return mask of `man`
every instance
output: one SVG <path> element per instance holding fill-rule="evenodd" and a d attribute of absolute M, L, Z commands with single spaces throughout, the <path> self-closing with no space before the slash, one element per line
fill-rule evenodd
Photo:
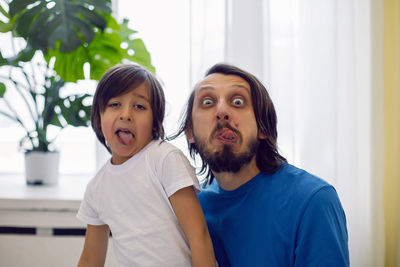
<path fill-rule="evenodd" d="M 207 222 L 219 266 L 238 266 L 242 267 L 265 266 L 325 266 L 349 266 L 348 241 L 345 215 L 335 189 L 325 181 L 287 163 L 286 159 L 279 154 L 277 146 L 277 121 L 274 107 L 266 89 L 258 79 L 249 73 L 231 65 L 217 64 L 208 71 L 205 78 L 197 84 L 189 99 L 183 123 L 178 134 L 185 132 L 188 142 L 190 153 L 193 159 L 198 153 L 202 160 L 202 168 L 200 173 L 207 173 L 207 185 L 199 197 Z"/>

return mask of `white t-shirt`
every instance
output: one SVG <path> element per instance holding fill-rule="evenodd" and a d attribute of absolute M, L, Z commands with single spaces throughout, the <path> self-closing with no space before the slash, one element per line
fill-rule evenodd
<path fill-rule="evenodd" d="M 107 224 L 111 230 L 116 255 L 121 266 L 191 266 L 191 253 L 186 239 L 172 208 L 168 198 L 180 189 L 193 185 L 196 191 L 201 191 L 194 169 L 180 150 L 167 142 L 152 141 L 140 151 L 121 165 L 112 165 L 109 159 L 93 179 L 88 184 L 84 197 L 77 215 L 78 219 L 88 224 L 95 225 L 102 225 Z"/>

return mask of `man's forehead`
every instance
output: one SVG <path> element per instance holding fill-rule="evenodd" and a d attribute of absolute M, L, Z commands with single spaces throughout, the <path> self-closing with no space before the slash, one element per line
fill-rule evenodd
<path fill-rule="evenodd" d="M 250 92 L 250 87 L 248 83 L 242 78 L 240 76 L 234 75 L 227 75 L 219 73 L 212 73 L 204 78 L 203 80 L 199 82 L 195 88 L 195 91 L 199 91 L 207 89 L 216 89 L 219 87 L 235 87 L 242 88 Z"/>

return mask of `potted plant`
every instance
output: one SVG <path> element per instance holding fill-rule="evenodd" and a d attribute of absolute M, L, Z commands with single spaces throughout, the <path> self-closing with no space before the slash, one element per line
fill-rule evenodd
<path fill-rule="evenodd" d="M 111 5 L 110 0 L 91 0 L 61 1 L 43 0 L 39 1 L 27 0 L 15 0 L 0 6 L 0 13 L 5 17 L 7 21 L 0 21 L 0 33 L 12 35 L 11 42 L 22 41 L 25 48 L 18 50 L 15 55 L 6 57 L 0 52 L 0 101 L 4 102 L 5 108 L 0 109 L 0 114 L 18 123 L 26 132 L 20 143 L 21 148 L 25 150 L 26 170 L 28 184 L 56 183 L 58 171 L 58 153 L 53 143 L 56 136 L 49 134 L 49 128 L 55 128 L 59 131 L 68 126 L 88 126 L 90 121 L 91 95 L 83 94 L 69 93 L 65 87 L 65 83 L 74 83 L 85 78 L 84 71 L 84 64 L 89 65 L 89 78 L 93 80 L 99 80 L 104 72 L 113 65 L 127 60 L 136 62 L 154 71 L 149 54 L 142 40 L 134 37 L 136 31 L 129 28 L 127 19 L 119 24 L 111 14 Z M 45 178 L 44 168 L 38 167 L 37 162 L 29 164 L 29 160 L 36 157 L 45 158 L 45 166 L 53 166 L 49 179 Z M 35 174 L 28 169 L 31 165 L 41 173 Z M 48 155 L 56 159 L 47 159 Z"/>

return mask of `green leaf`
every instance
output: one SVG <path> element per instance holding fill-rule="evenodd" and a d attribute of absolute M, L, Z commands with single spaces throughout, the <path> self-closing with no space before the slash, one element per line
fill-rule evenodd
<path fill-rule="evenodd" d="M 41 13 L 39 17 L 37 17 L 33 23 L 33 27 L 31 27 L 29 32 L 30 40 L 39 48 L 46 45 L 49 39 L 55 41 L 55 42 L 59 39 L 68 39 L 69 36 L 63 36 L 70 34 L 63 28 L 58 28 L 59 24 L 62 23 L 62 17 L 60 16 L 49 18 L 50 12 Z M 69 33 L 73 34 L 74 32 Z"/>
<path fill-rule="evenodd" d="M 9 23 L 5 23 L 1 21 L 0 22 L 0 31 L 1 33 L 5 33 L 11 31 L 13 29 L 13 25 Z"/>
<path fill-rule="evenodd" d="M 53 116 L 51 122 L 50 120 L 48 124 L 51 125 L 52 125 L 62 128 L 64 127 L 59 118 L 58 114 L 55 115 L 57 116 Z"/>
<path fill-rule="evenodd" d="M 87 23 L 81 20 L 79 20 L 73 19 L 76 25 L 79 29 L 79 31 L 83 39 L 88 43 L 90 43 L 93 39 L 95 35 L 95 32 L 93 32 L 91 26 Z"/>
<path fill-rule="evenodd" d="M 8 58 L 5 59 L 7 63 L 8 64 L 0 64 L 3 65 L 9 65 L 18 66 L 20 62 L 29 62 L 33 57 L 36 51 L 32 48 L 28 44 L 24 49 L 19 52 L 16 56 Z M 2 63 L 2 55 L 0 58 L 0 63 Z"/>
<path fill-rule="evenodd" d="M 106 16 L 107 22 L 106 28 L 111 30 L 102 32 L 98 31 L 92 41 L 89 45 L 80 47 L 70 53 L 63 53 L 57 50 L 49 50 L 45 57 L 48 63 L 53 56 L 55 60 L 54 70 L 67 82 L 75 82 L 80 79 L 84 79 L 83 67 L 86 62 L 90 64 L 90 79 L 99 80 L 108 69 L 116 64 L 120 63 L 125 59 L 138 63 L 147 68 L 151 71 L 155 72 L 155 68 L 151 63 L 151 59 L 150 55 L 141 39 L 132 39 L 132 35 L 137 32 L 127 26 L 128 21 L 126 19 L 122 24 L 118 24 L 112 16 Z M 125 42 L 129 45 L 127 49 L 121 49 L 121 42 Z M 129 55 L 130 48 L 134 53 L 134 55 Z"/>
<path fill-rule="evenodd" d="M 55 57 L 54 69 L 58 74 L 63 79 L 67 82 L 76 82 L 79 80 L 84 78 L 83 66 L 87 57 L 84 46 L 79 48 L 70 53 L 64 53 L 59 51 L 53 50 L 49 50 L 47 55 L 45 57 L 47 62 L 50 62 L 51 58 Z"/>
<path fill-rule="evenodd" d="M 58 106 L 62 109 L 60 114 L 69 125 L 77 127 L 82 126 L 88 126 L 89 120 L 90 122 L 90 117 L 91 107 L 83 104 L 86 98 L 93 97 L 87 94 L 79 95 L 75 94 L 68 97 L 63 100 L 58 102 Z M 83 114 L 83 116 L 80 115 Z"/>
<path fill-rule="evenodd" d="M 84 79 L 83 66 L 87 61 L 90 65 L 90 78 L 92 79 L 99 80 L 106 70 L 118 63 L 122 61 L 122 53 L 123 51 L 120 47 L 121 40 L 117 34 L 113 33 L 100 32 L 97 32 L 95 37 L 87 47 L 82 46 L 70 53 L 64 53 L 54 50 L 49 50 L 46 56 L 45 56 L 48 63 L 52 57 L 55 57 L 54 69 L 66 82 L 75 82 L 80 79 Z"/>
<path fill-rule="evenodd" d="M 106 23 L 105 19 L 96 12 L 94 10 L 90 10 L 82 6 L 71 6 L 71 10 L 70 11 L 75 13 L 80 14 L 84 17 L 83 18 L 87 19 L 89 23 L 96 26 L 101 29 L 103 29 L 106 27 Z"/>
<path fill-rule="evenodd" d="M 122 42 L 127 42 L 128 46 L 123 53 L 123 58 L 127 59 L 134 62 L 138 63 L 153 72 L 155 72 L 155 68 L 151 63 L 151 57 L 143 41 L 138 38 L 134 40 L 133 35 L 138 32 L 133 30 L 128 27 L 129 20 L 125 19 L 120 25 L 120 29 L 116 32 L 121 36 Z M 132 55 L 130 55 L 130 49 L 135 53 Z"/>
<path fill-rule="evenodd" d="M 56 42 L 60 42 L 59 48 L 61 52 L 70 52 L 76 49 L 84 43 L 80 37 L 87 42 L 93 39 L 97 29 L 104 30 L 106 23 L 103 15 L 111 12 L 110 5 L 110 0 L 96 1 L 91 1 L 77 0 L 73 1 L 61 0 L 43 0 L 39 1 L 21 0 L 14 0 L 10 5 L 10 14 L 16 17 L 16 33 L 28 41 L 32 47 L 39 49 L 46 53 L 50 49 L 56 49 Z M 28 6 L 33 3 L 39 3 L 32 7 Z M 50 10 L 47 6 L 51 6 Z"/>
<path fill-rule="evenodd" d="M 131 40 L 131 36 L 136 33 L 138 32 L 134 30 L 129 28 L 128 24 L 129 22 L 129 20 L 125 18 L 121 24 L 119 25 L 118 29 L 118 33 L 123 41 L 127 41 Z"/>
<path fill-rule="evenodd" d="M 128 42 L 127 54 L 126 58 L 132 61 L 136 62 L 150 70 L 150 71 L 155 72 L 155 69 L 153 65 L 152 67 L 151 61 L 151 57 L 145 46 L 143 41 L 140 39 L 135 39 Z M 131 57 L 128 53 L 129 49 L 133 49 L 134 53 Z"/>
<path fill-rule="evenodd" d="M 120 46 L 121 40 L 117 34 L 113 33 L 100 33 L 93 41 L 88 47 L 88 52 L 91 66 L 90 71 L 90 77 L 95 80 L 99 80 L 106 70 L 115 65 L 121 62 L 123 58 L 122 52 L 123 52 Z"/>
<path fill-rule="evenodd" d="M 0 97 L 3 97 L 6 91 L 6 87 L 4 83 L 0 82 Z"/>
<path fill-rule="evenodd" d="M 111 5 L 111 1 L 99 0 L 87 0 L 84 2 L 86 2 L 96 7 L 96 9 L 97 9 L 106 14 L 110 14 L 112 12 Z"/>
<path fill-rule="evenodd" d="M 36 0 L 13 0 L 9 5 L 9 13 L 12 17 L 13 16 L 22 11 L 26 9 L 27 6 L 32 4 L 38 1 Z"/>
<path fill-rule="evenodd" d="M 1 51 L 0 52 L 0 66 L 7 65 L 8 65 L 8 61 L 3 57 Z"/>
<path fill-rule="evenodd" d="M 44 7 L 44 3 L 42 3 L 30 9 L 25 9 L 19 12 L 18 15 L 14 15 L 13 17 L 15 20 L 15 29 L 19 36 L 29 36 L 29 33 L 31 25 L 35 18 L 39 13 L 42 8 Z"/>

